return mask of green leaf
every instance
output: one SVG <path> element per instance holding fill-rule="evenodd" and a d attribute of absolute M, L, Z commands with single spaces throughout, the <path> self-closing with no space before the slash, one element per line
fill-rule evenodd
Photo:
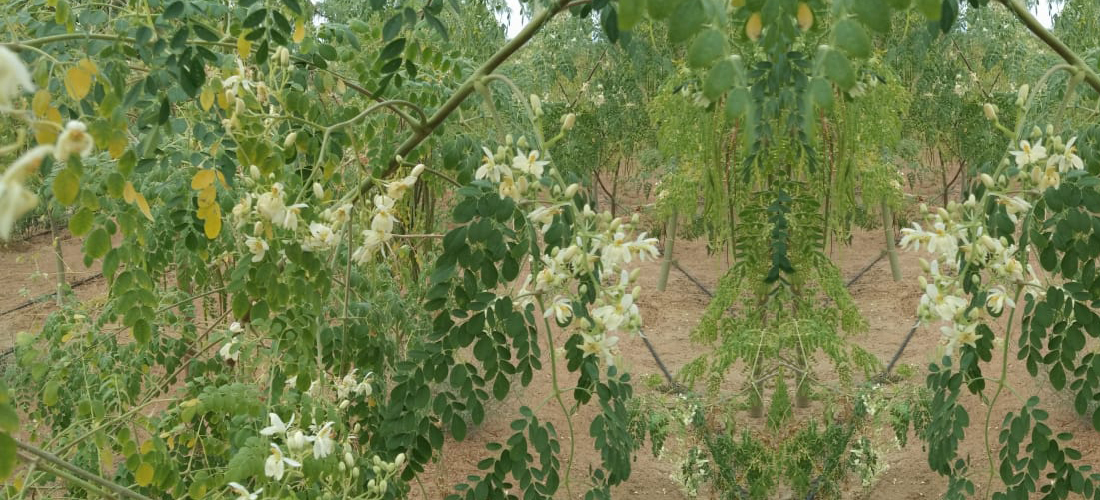
<path fill-rule="evenodd" d="M 942 0 L 915 0 L 917 10 L 922 14 L 930 21 L 940 21 L 942 14 Z"/>
<path fill-rule="evenodd" d="M 746 88 L 739 87 L 732 90 L 729 94 L 727 98 L 725 113 L 727 120 L 734 121 L 744 116 L 748 109 L 750 101 L 750 96 Z"/>
<path fill-rule="evenodd" d="M 707 76 L 703 86 L 703 93 L 706 98 L 711 101 L 717 101 L 721 96 L 725 92 L 733 86 L 735 82 L 736 72 L 734 64 L 729 59 L 720 61 L 712 67 Z"/>
<path fill-rule="evenodd" d="M 92 259 L 97 259 L 103 257 L 111 248 L 110 238 L 105 229 L 99 226 L 89 234 L 84 243 L 84 251 L 85 255 Z"/>
<path fill-rule="evenodd" d="M 16 442 L 6 433 L 0 433 L 0 481 L 4 481 L 9 477 L 13 470 L 16 462 Z"/>
<path fill-rule="evenodd" d="M 819 78 L 814 78 L 810 83 L 810 94 L 815 105 L 823 109 L 832 109 L 834 96 L 832 87 L 827 80 Z"/>
<path fill-rule="evenodd" d="M 94 219 L 92 211 L 85 209 L 81 209 L 72 216 L 69 221 L 69 228 L 71 233 L 75 236 L 83 236 L 91 229 Z"/>
<path fill-rule="evenodd" d="M 630 31 L 642 18 L 646 9 L 646 0 L 620 0 L 618 8 L 618 27 L 620 31 Z"/>
<path fill-rule="evenodd" d="M 43 390 L 42 403 L 47 406 L 52 406 L 56 404 L 58 399 L 59 382 L 55 379 L 51 379 L 45 386 Z"/>
<path fill-rule="evenodd" d="M 669 17 L 676 8 L 683 0 L 656 0 L 647 2 L 648 8 L 649 16 L 655 20 L 661 20 Z"/>
<path fill-rule="evenodd" d="M 52 185 L 54 195 L 58 202 L 66 206 L 73 204 L 77 197 L 80 188 L 79 183 L 80 179 L 72 169 L 66 168 L 59 173 L 55 178 Z"/>
<path fill-rule="evenodd" d="M 865 58 L 871 56 L 871 40 L 868 34 L 860 24 L 851 19 L 844 19 L 835 26 L 834 31 L 835 45 L 853 57 Z"/>
<path fill-rule="evenodd" d="M 843 90 L 848 90 L 855 86 L 856 82 L 856 75 L 848 59 L 838 51 L 834 50 L 828 50 L 824 57 L 824 73 L 827 78 L 835 83 Z"/>
<path fill-rule="evenodd" d="M 852 6 L 852 10 L 858 19 L 866 26 L 875 31 L 882 33 L 888 33 L 890 26 L 891 8 L 881 0 L 855 0 Z"/>
<path fill-rule="evenodd" d="M 705 21 L 705 11 L 701 0 L 685 0 L 677 7 L 675 12 L 669 22 L 669 40 L 673 43 L 681 43 L 686 41 L 699 31 Z"/>
<path fill-rule="evenodd" d="M 452 418 L 451 427 L 451 433 L 453 438 L 457 441 L 462 441 L 466 437 L 467 431 L 467 426 L 463 418 L 456 416 Z"/>
<path fill-rule="evenodd" d="M 697 35 L 688 52 L 687 59 L 689 67 L 696 68 L 702 68 L 724 55 L 726 47 L 726 41 L 724 36 L 720 31 L 713 29 L 709 29 Z"/>

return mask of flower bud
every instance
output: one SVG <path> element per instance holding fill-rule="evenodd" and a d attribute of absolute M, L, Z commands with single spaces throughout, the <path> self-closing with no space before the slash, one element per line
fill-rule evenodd
<path fill-rule="evenodd" d="M 246 108 L 245 103 L 243 99 L 237 98 L 235 101 L 235 112 L 238 114 L 243 114 Z"/>
<path fill-rule="evenodd" d="M 360 474 L 360 468 L 358 467 L 353 467 L 351 471 L 351 474 L 353 478 L 358 478 Z"/>
<path fill-rule="evenodd" d="M 641 287 L 639 286 L 635 286 L 633 290 L 632 289 L 631 294 L 636 300 L 639 296 L 640 298 L 641 291 Z"/>
<path fill-rule="evenodd" d="M 1041 139 L 1042 135 L 1042 130 L 1036 125 L 1035 127 L 1034 125 L 1030 135 L 1032 140 L 1036 140 Z"/>
<path fill-rule="evenodd" d="M 629 276 L 629 281 L 633 283 L 637 281 L 637 280 L 640 276 L 641 270 L 641 268 L 636 268 L 631 271 L 631 272 Z M 637 294 L 634 295 L 637 296 Z"/>
<path fill-rule="evenodd" d="M 994 179 L 990 175 L 986 173 L 982 173 L 980 176 L 981 181 L 987 189 L 992 189 L 995 185 Z"/>
<path fill-rule="evenodd" d="M 574 197 L 579 190 L 580 186 L 576 182 L 567 187 L 564 193 L 564 197 L 570 199 Z"/>
<path fill-rule="evenodd" d="M 267 101 L 269 92 L 268 88 L 264 82 L 257 82 L 256 87 L 256 96 L 260 103 L 265 104 Z"/>
<path fill-rule="evenodd" d="M 320 183 L 314 182 L 312 186 L 312 190 L 315 197 L 319 199 L 323 199 L 325 194 L 324 190 Z"/>
<path fill-rule="evenodd" d="M 521 149 L 528 149 L 529 145 L 528 141 L 526 137 L 527 136 L 522 136 L 518 139 L 517 143 L 517 147 Z"/>
<path fill-rule="evenodd" d="M 349 407 L 350 405 L 350 401 L 346 399 L 341 401 L 339 405 L 339 409 L 343 410 Z"/>
<path fill-rule="evenodd" d="M 290 451 L 294 452 L 299 451 L 305 448 L 307 443 L 307 438 L 301 430 L 296 430 L 287 438 L 287 445 Z"/>
<path fill-rule="evenodd" d="M 283 145 L 284 149 L 288 149 L 295 145 L 298 133 L 296 131 L 288 134 L 284 140 Z"/>
<path fill-rule="evenodd" d="M 1046 135 L 1051 136 L 1055 135 L 1054 134 L 1054 128 L 1052 124 L 1047 124 L 1046 128 L 1045 129 Z"/>
<path fill-rule="evenodd" d="M 562 130 L 565 131 L 571 130 L 575 126 L 576 120 L 576 115 L 573 113 L 567 113 L 562 119 Z"/>
<path fill-rule="evenodd" d="M 1021 108 L 1025 106 L 1029 93 L 1030 87 L 1026 83 L 1019 88 L 1016 102 L 1016 106 Z"/>
<path fill-rule="evenodd" d="M 406 455 L 403 453 L 399 453 L 395 459 L 394 464 L 397 467 L 401 467 L 404 463 L 406 459 Z"/>
<path fill-rule="evenodd" d="M 996 107 L 990 103 L 985 103 L 983 107 L 983 111 L 986 118 L 990 121 L 996 122 L 998 120 L 997 111 Z"/>
<path fill-rule="evenodd" d="M 507 134 L 505 140 L 506 144 L 510 145 L 514 144 L 514 137 L 511 133 Z"/>
<path fill-rule="evenodd" d="M 226 95 L 227 101 L 235 101 L 236 99 L 236 90 L 231 88 L 226 91 Z"/>
<path fill-rule="evenodd" d="M 289 50 L 285 47 L 281 47 L 280 60 L 279 58 L 281 66 L 289 66 L 290 62 L 290 55 Z"/>
<path fill-rule="evenodd" d="M 376 480 L 372 479 L 368 481 L 367 488 L 370 490 L 374 490 L 376 487 Z"/>
<path fill-rule="evenodd" d="M 423 164 L 417 164 L 412 170 L 410 175 L 415 176 L 413 177 L 418 177 L 426 170 L 426 166 Z"/>
<path fill-rule="evenodd" d="M 640 219 L 640 214 L 636 211 L 631 217 L 631 224 L 637 225 L 639 223 Z"/>
<path fill-rule="evenodd" d="M 338 464 L 338 468 L 341 473 L 346 472 L 347 467 L 344 462 L 339 462 Z"/>
<path fill-rule="evenodd" d="M 255 180 L 259 180 L 262 176 L 261 172 L 256 165 L 251 165 L 249 168 L 249 176 Z"/>
<path fill-rule="evenodd" d="M 379 491 L 384 492 L 388 489 L 388 484 L 387 480 L 383 478 L 379 483 L 378 486 Z"/>
<path fill-rule="evenodd" d="M 530 103 L 534 114 L 536 118 L 541 118 L 543 115 L 543 111 L 540 98 L 534 94 L 530 94 Z"/>
<path fill-rule="evenodd" d="M 343 463 L 350 467 L 354 466 L 355 463 L 354 458 L 350 451 L 346 451 L 343 457 Z"/>

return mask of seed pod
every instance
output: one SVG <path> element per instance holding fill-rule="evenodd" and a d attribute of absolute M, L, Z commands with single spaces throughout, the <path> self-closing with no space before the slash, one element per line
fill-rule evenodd
<path fill-rule="evenodd" d="M 812 10 L 805 1 L 798 4 L 797 15 L 797 19 L 799 26 L 802 31 L 808 31 L 813 26 L 814 18 Z"/>
<path fill-rule="evenodd" d="M 745 26 L 745 31 L 748 38 L 753 41 L 757 41 L 759 39 L 763 29 L 761 16 L 759 12 L 753 12 L 750 16 Z"/>

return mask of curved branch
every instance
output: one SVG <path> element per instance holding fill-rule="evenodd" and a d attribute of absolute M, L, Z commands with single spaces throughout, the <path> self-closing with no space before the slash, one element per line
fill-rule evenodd
<path fill-rule="evenodd" d="M 1028 29 L 1066 61 L 1074 66 L 1075 71 L 1083 72 L 1086 81 L 1095 91 L 1100 92 L 1100 77 L 1078 55 L 1056 36 L 1044 27 L 1019 0 L 999 0 L 1002 4 L 1021 20 Z"/>
<path fill-rule="evenodd" d="M 570 3 L 566 0 L 557 0 L 551 7 L 539 13 L 510 41 L 496 52 L 471 75 L 441 107 L 424 123 L 422 128 L 416 131 L 398 147 L 395 156 L 406 156 L 429 136 L 474 92 L 476 83 L 495 70 L 534 37 L 536 33 L 556 15 L 567 8 Z M 350 196 L 349 202 L 354 203 L 368 192 L 373 184 L 373 179 L 368 179 Z M 379 178 L 389 177 L 396 171 L 400 164 L 394 157 Z"/>

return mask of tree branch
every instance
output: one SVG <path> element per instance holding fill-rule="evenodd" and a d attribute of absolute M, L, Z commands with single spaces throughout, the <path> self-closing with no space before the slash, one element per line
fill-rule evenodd
<path fill-rule="evenodd" d="M 1100 76 L 1090 68 L 1087 63 L 1083 60 L 1057 37 L 1044 27 L 1019 0 L 998 0 L 1008 9 L 1018 18 L 1019 18 L 1028 29 L 1066 61 L 1075 67 L 1075 71 L 1083 72 L 1085 80 L 1095 91 L 1100 92 Z"/>

